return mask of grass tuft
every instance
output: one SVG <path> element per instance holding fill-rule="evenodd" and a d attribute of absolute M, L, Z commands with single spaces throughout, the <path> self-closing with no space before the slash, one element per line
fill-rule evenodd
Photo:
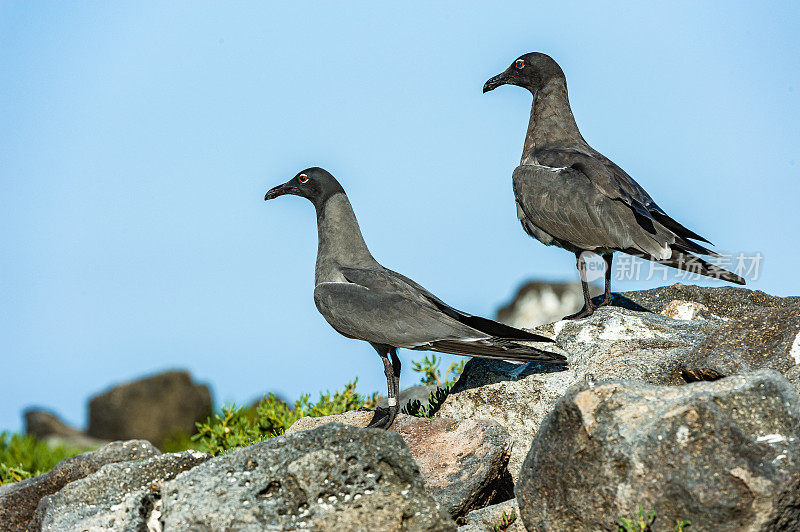
<path fill-rule="evenodd" d="M 318 417 L 341 413 L 365 407 L 374 407 L 377 401 L 377 392 L 365 397 L 355 391 L 357 379 L 344 386 L 343 390 L 320 394 L 319 400 L 312 403 L 308 394 L 301 396 L 292 407 L 272 394 L 267 395 L 256 407 L 238 407 L 234 405 L 224 406 L 221 413 L 209 417 L 205 422 L 196 424 L 198 431 L 191 439 L 191 447 L 215 455 L 223 454 L 233 449 L 250 445 L 283 434 L 288 427 L 302 417 Z M 177 440 L 172 438 L 170 445 Z"/>
<path fill-rule="evenodd" d="M 83 448 L 63 446 L 56 446 L 52 447 L 48 444 L 29 435 L 11 434 L 3 431 L 0 435 L 0 485 L 7 483 L 19 481 L 48 472 L 61 460 L 77 455 L 88 450 Z"/>

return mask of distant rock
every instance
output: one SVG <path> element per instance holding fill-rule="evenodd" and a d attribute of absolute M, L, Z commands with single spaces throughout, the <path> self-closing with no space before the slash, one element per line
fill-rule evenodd
<path fill-rule="evenodd" d="M 313 429 L 276 437 L 210 460 L 166 483 L 162 491 L 161 521 L 164 530 L 224 530 L 251 531 L 301 529 L 324 530 L 455 530 L 455 525 L 447 513 L 425 490 L 418 468 L 398 433 L 374 429 L 360 429 L 336 423 L 330 423 Z"/>
<path fill-rule="evenodd" d="M 195 422 L 202 421 L 211 414 L 212 408 L 211 394 L 207 386 L 194 383 L 187 372 L 179 371 L 170 371 L 129 383 L 116 386 L 106 392 L 92 398 L 89 403 L 89 426 L 87 431 L 90 436 L 102 439 L 145 439 L 160 447 L 165 438 L 180 430 L 191 434 L 195 432 Z"/>
<path fill-rule="evenodd" d="M 82 448 L 96 448 L 110 442 L 90 437 L 81 431 L 67 425 L 53 413 L 48 411 L 35 409 L 29 409 L 24 412 L 25 428 L 26 434 L 31 435 L 53 446 L 61 445 Z"/>
<path fill-rule="evenodd" d="M 691 530 L 736 531 L 800 530 L 800 400 L 795 389 L 779 374 L 770 370 L 674 387 L 656 386 L 630 381 L 610 381 L 577 385 L 561 400 L 543 422 L 523 466 L 515 492 L 527 530 L 612 530 L 619 516 L 634 516 L 637 507 L 656 512 L 658 529 L 669 530 L 678 519 L 691 521 Z"/>
<path fill-rule="evenodd" d="M 210 455 L 193 450 L 155 456 L 143 461 L 131 461 L 105 465 L 99 471 L 79 480 L 72 482 L 55 494 L 47 496 L 40 501 L 31 528 L 44 531 L 65 532 L 78 530 L 161 531 L 161 489 L 165 482 L 209 459 Z"/>
<path fill-rule="evenodd" d="M 463 525 L 458 527 L 458 532 L 492 532 L 496 531 L 507 532 L 526 532 L 520 513 L 519 506 L 515 498 L 510 500 L 470 512 L 466 517 Z M 501 527 L 503 523 L 509 524 L 506 529 Z"/>
<path fill-rule="evenodd" d="M 497 313 L 498 321 L 519 328 L 529 328 L 560 320 L 565 316 L 576 312 L 582 307 L 584 302 L 582 289 L 580 283 L 556 283 L 537 281 L 525 283 L 517 292 L 510 302 L 499 309 Z M 590 293 L 602 293 L 602 289 L 592 285 Z"/>
<path fill-rule="evenodd" d="M 112 442 L 95 451 L 88 452 L 61 461 L 49 472 L 36 477 L 0 486 L 0 522 L 3 526 L 2 530 L 25 530 L 33 516 L 38 504 L 43 497 L 56 493 L 69 483 L 85 477 L 97 471 L 103 466 L 110 463 L 147 459 L 160 454 L 159 450 L 147 441 L 134 440 L 122 442 Z"/>
<path fill-rule="evenodd" d="M 488 420 L 472 420 L 456 421 L 442 418 L 428 419 L 399 414 L 390 430 L 400 434 L 417 464 L 428 492 L 457 520 L 471 510 L 513 497 L 513 484 L 507 470 L 510 448 L 507 431 L 500 425 Z M 337 415 L 313 418 L 309 417 L 301 418 L 288 429 L 287 434 L 312 429 L 334 421 L 363 428 L 372 418 L 372 412 L 353 411 Z"/>

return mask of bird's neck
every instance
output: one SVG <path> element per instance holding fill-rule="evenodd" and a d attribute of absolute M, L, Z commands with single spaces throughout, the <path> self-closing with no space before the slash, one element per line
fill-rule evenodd
<path fill-rule="evenodd" d="M 342 266 L 363 266 L 377 264 L 367 247 L 362 235 L 352 207 L 345 193 L 337 193 L 326 200 L 317 210 L 318 240 L 318 249 L 315 276 L 315 283 L 345 281 L 338 269 Z"/>
<path fill-rule="evenodd" d="M 565 145 L 587 145 L 579 131 L 569 104 L 566 83 L 564 79 L 552 79 L 534 94 L 533 103 L 522 155 L 521 164 L 538 164 L 536 160 L 536 150 L 550 149 Z"/>

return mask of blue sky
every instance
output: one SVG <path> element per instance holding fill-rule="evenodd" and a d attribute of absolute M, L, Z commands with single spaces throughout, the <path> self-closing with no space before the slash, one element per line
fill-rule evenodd
<path fill-rule="evenodd" d="M 370 345 L 337 335 L 316 311 L 312 298 L 316 235 L 312 206 L 297 197 L 263 203 L 264 192 L 307 166 L 320 165 L 332 171 L 347 189 L 369 246 L 381 263 L 410 276 L 456 307 L 490 316 L 525 279 L 576 280 L 573 256 L 527 238 L 516 221 L 510 176 L 519 159 L 530 106 L 529 93 L 510 86 L 482 95 L 482 84 L 525 51 L 545 51 L 566 71 L 574 113 L 585 139 L 632 174 L 672 216 L 711 240 L 725 253 L 762 253 L 760 276 L 749 287 L 780 295 L 800 294 L 797 270 L 800 120 L 800 3 L 720 2 L 502 2 L 304 3 L 224 2 L 4 2 L 0 4 L 0 348 L 4 376 L 0 385 L 0 429 L 20 429 L 22 408 L 33 405 L 54 409 L 75 425 L 85 424 L 85 399 L 111 384 L 168 368 L 188 368 L 196 378 L 211 385 L 216 401 L 248 401 L 269 390 L 294 398 L 302 392 L 337 388 L 357 375 L 361 391 L 385 390 L 382 366 Z M 615 289 L 644 289 L 666 283 L 658 279 L 616 282 Z M 404 386 L 418 379 L 406 363 Z M 406 362 L 423 354 L 405 351 Z"/>

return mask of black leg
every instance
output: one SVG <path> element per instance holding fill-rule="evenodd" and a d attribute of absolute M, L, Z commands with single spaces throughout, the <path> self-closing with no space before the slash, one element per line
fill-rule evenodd
<path fill-rule="evenodd" d="M 396 348 L 390 346 L 378 345 L 372 344 L 383 361 L 388 391 L 387 397 L 388 401 L 388 408 L 384 408 L 380 407 L 376 408 L 372 419 L 367 426 L 371 428 L 379 428 L 388 429 L 394 421 L 399 409 L 398 402 L 399 388 L 400 362 L 396 354 Z"/>
<path fill-rule="evenodd" d="M 611 285 L 612 273 L 613 252 L 602 255 L 605 262 L 606 269 L 605 274 L 605 287 L 603 299 L 601 301 L 597 306 L 597 308 L 609 305 L 612 303 Z"/>
<path fill-rule="evenodd" d="M 562 319 L 577 319 L 587 317 L 594 313 L 595 308 L 591 301 L 591 298 L 589 292 L 589 286 L 586 277 L 586 265 L 581 253 L 582 252 L 575 252 L 576 258 L 576 266 L 580 274 L 585 304 L 582 309 L 576 313 L 565 317 Z"/>

